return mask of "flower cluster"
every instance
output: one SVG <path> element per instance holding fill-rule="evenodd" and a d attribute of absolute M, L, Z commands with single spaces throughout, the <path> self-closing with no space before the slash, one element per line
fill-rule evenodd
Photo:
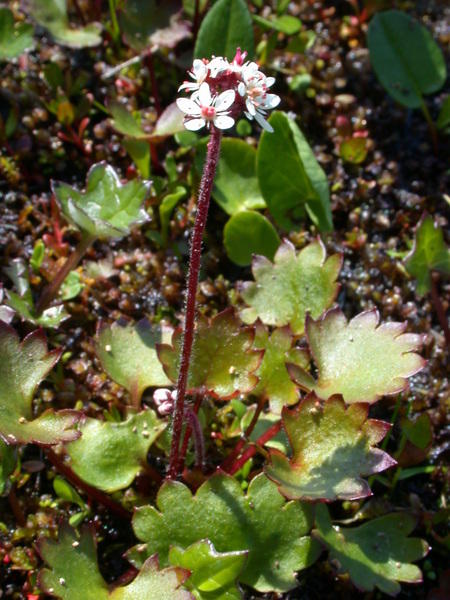
<path fill-rule="evenodd" d="M 251 120 L 255 119 L 266 131 L 273 132 L 272 126 L 266 121 L 267 111 L 276 107 L 280 101 L 280 97 L 267 91 L 275 82 L 274 77 L 267 77 L 258 69 L 258 65 L 254 62 L 245 61 L 246 53 L 238 49 L 232 63 L 222 57 L 214 57 L 210 61 L 195 59 L 189 75 L 192 81 L 186 81 L 180 86 L 179 91 L 184 90 L 191 93 L 191 98 L 177 98 L 177 106 L 185 115 L 185 127 L 194 132 L 205 126 L 209 128 L 211 124 L 220 129 L 227 129 L 233 126 L 236 118 L 243 112 L 247 118 Z"/>

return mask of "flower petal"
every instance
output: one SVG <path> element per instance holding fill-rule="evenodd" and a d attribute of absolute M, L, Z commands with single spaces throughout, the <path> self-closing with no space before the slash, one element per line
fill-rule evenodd
<path fill-rule="evenodd" d="M 222 129 L 226 129 L 231 128 L 234 124 L 234 119 L 228 116 L 224 115 L 218 115 L 214 120 L 214 124 L 217 128 Z"/>
<path fill-rule="evenodd" d="M 251 115 L 255 115 L 256 111 L 255 107 L 251 99 L 247 97 L 246 102 L 246 107 L 248 111 Z"/>
<path fill-rule="evenodd" d="M 200 103 L 203 106 L 210 106 L 212 102 L 211 94 L 209 86 L 207 83 L 202 83 L 199 89 L 198 95 Z"/>
<path fill-rule="evenodd" d="M 255 119 L 260 126 L 266 131 L 272 133 L 274 131 L 271 125 L 266 121 L 261 113 L 257 112 L 256 111 L 255 118 Z"/>
<path fill-rule="evenodd" d="M 244 83 L 242 82 L 240 82 L 237 89 L 240 96 L 242 96 L 242 97 L 246 95 L 246 87 Z"/>
<path fill-rule="evenodd" d="M 275 82 L 275 78 L 273 77 L 267 77 L 265 83 L 267 88 L 271 87 Z"/>
<path fill-rule="evenodd" d="M 200 107 L 194 102 L 190 99 L 184 98 L 179 98 L 175 101 L 178 107 L 184 114 L 195 116 L 199 116 L 201 113 Z"/>
<path fill-rule="evenodd" d="M 280 101 L 281 101 L 280 97 L 274 94 L 267 94 L 263 100 L 262 105 L 264 109 L 272 109 L 279 105 Z"/>
<path fill-rule="evenodd" d="M 202 82 L 205 78 L 207 74 L 208 67 L 206 65 L 203 61 L 199 59 L 195 59 L 193 63 L 193 67 L 192 71 L 194 76 L 197 81 L 202 80 Z"/>
<path fill-rule="evenodd" d="M 219 95 L 216 99 L 214 105 L 217 111 L 223 111 L 228 109 L 233 103 L 236 95 L 234 90 L 227 90 Z"/>
<path fill-rule="evenodd" d="M 194 119 L 190 119 L 185 121 L 184 124 L 185 128 L 191 131 L 196 131 L 200 129 L 205 126 L 206 123 L 204 119 L 200 118 L 196 118 Z"/>

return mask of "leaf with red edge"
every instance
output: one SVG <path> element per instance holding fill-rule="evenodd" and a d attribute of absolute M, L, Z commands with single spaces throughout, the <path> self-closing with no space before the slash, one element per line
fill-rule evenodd
<path fill-rule="evenodd" d="M 336 281 L 341 267 L 342 256 L 337 253 L 326 259 L 326 249 L 319 238 L 296 254 L 294 246 L 285 239 L 275 254 L 273 263 L 263 256 L 256 256 L 253 261 L 252 270 L 255 281 L 243 283 L 242 297 L 249 307 L 242 311 L 241 316 L 245 323 L 253 323 L 258 317 L 265 324 L 280 327 L 289 325 L 294 335 L 300 335 L 304 333 L 305 318 L 308 313 L 316 318 L 332 305 L 340 288 Z"/>
<path fill-rule="evenodd" d="M 357 402 L 375 403 L 381 396 L 395 394 L 404 390 L 407 385 L 407 378 L 421 370 L 425 364 L 425 360 L 415 352 L 422 344 L 422 335 L 404 333 L 407 323 L 393 322 L 379 323 L 379 314 L 377 310 L 372 310 L 361 313 L 348 322 L 342 311 L 338 307 L 327 311 L 317 322 L 308 316 L 306 320 L 306 333 L 311 353 L 318 371 L 317 381 L 306 371 L 295 365 L 289 365 L 288 369 L 292 378 L 299 386 L 308 391 L 313 391 L 322 399 L 326 399 L 335 394 L 340 394 L 348 405 Z"/>
<path fill-rule="evenodd" d="M 211 320 L 201 316 L 198 318 L 188 381 L 188 392 L 202 391 L 222 399 L 229 399 L 241 393 L 249 393 L 259 381 L 255 373 L 260 365 L 263 351 L 254 349 L 253 345 L 255 333 L 254 328 L 243 326 L 232 309 L 228 309 L 214 316 Z M 182 341 L 182 331 L 179 329 L 174 332 L 172 339 L 172 346 L 165 344 L 158 345 L 158 356 L 168 377 L 173 382 L 177 381 Z"/>
<path fill-rule="evenodd" d="M 278 450 L 271 450 L 270 455 L 270 462 L 265 468 L 266 475 L 277 484 L 280 492 L 289 499 L 320 500 L 333 501 L 337 499 L 352 500 L 369 496 L 371 492 L 368 484 L 361 476 L 367 476 L 384 470 L 397 463 L 387 453 L 373 446 L 383 439 L 390 427 L 389 423 L 367 418 L 369 404 L 354 404 L 347 408 L 341 398 L 337 397 L 330 398 L 323 406 L 314 394 L 309 394 L 295 409 L 290 410 L 285 407 L 282 412 L 283 424 L 288 436 L 292 450 L 292 455 L 290 459 Z"/>
<path fill-rule="evenodd" d="M 40 571 L 38 580 L 40 589 L 47 594 L 63 600 L 144 600 L 166 599 L 175 600 L 193 600 L 193 595 L 180 587 L 189 575 L 189 571 L 176 567 L 159 570 L 159 564 L 156 555 L 147 559 L 134 580 L 127 585 L 115 587 L 111 592 L 98 569 L 96 546 L 92 533 L 88 527 L 83 528 L 79 537 L 74 529 L 65 524 L 60 529 L 58 541 L 45 538 L 39 540 L 38 546 L 41 556 L 50 568 L 45 568 Z"/>
<path fill-rule="evenodd" d="M 355 586 L 362 591 L 371 591 L 376 587 L 383 592 L 392 596 L 396 595 L 402 590 L 398 582 L 421 583 L 423 578 L 420 569 L 411 563 L 424 557 L 429 551 L 428 545 L 423 539 L 407 537 L 416 526 L 416 518 L 405 513 L 393 513 L 371 520 L 357 527 L 347 528 L 332 526 L 327 507 L 320 503 L 316 508 L 316 523 L 317 529 L 313 531 L 314 536 L 328 548 L 331 562 L 338 567 L 339 572 L 348 573 Z"/>
<path fill-rule="evenodd" d="M 37 330 L 26 336 L 22 342 L 13 328 L 0 321 L 0 435 L 8 444 L 33 443 L 48 445 L 78 439 L 79 433 L 72 428 L 79 418 L 79 413 L 68 410 L 56 411 L 48 410 L 33 420 L 32 407 L 33 396 L 37 387 L 57 362 L 61 354 L 61 349 L 48 351 L 45 335 L 42 330 Z"/>

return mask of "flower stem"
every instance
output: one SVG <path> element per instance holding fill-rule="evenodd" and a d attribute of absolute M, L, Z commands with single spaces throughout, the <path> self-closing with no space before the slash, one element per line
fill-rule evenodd
<path fill-rule="evenodd" d="M 255 455 L 259 451 L 261 447 L 276 435 L 280 431 L 282 426 L 281 421 L 278 421 L 270 427 L 241 455 L 227 471 L 229 474 L 233 475 L 243 467 L 247 461 Z"/>
<path fill-rule="evenodd" d="M 173 423 L 172 442 L 168 478 L 173 479 L 177 477 L 183 466 L 180 462 L 180 440 L 182 431 L 184 414 L 184 406 L 189 368 L 194 336 L 196 309 L 196 295 L 200 269 L 202 240 L 207 218 L 213 183 L 220 152 L 221 136 L 221 131 L 212 125 L 210 139 L 208 144 L 206 160 L 199 191 L 197 209 L 191 243 L 190 252 L 190 264 L 187 287 L 185 317 L 182 348 L 177 387 L 177 395 L 173 417 Z"/>
<path fill-rule="evenodd" d="M 45 310 L 46 310 L 55 298 L 61 286 L 69 273 L 76 268 L 78 264 L 88 249 L 95 239 L 94 237 L 86 234 L 83 234 L 79 244 L 71 255 L 67 259 L 51 282 L 47 286 L 44 290 L 36 305 L 35 310 L 36 315 L 39 316 Z"/>

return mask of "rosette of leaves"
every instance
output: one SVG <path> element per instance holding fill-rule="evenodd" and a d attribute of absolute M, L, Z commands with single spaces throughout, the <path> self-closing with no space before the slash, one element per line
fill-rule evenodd
<path fill-rule="evenodd" d="M 308 315 L 306 319 L 306 334 L 311 354 L 318 372 L 318 378 L 314 379 L 312 375 L 297 365 L 288 366 L 292 378 L 299 386 L 308 391 L 314 391 L 320 399 L 326 399 L 335 394 L 340 394 L 347 404 L 358 402 L 375 403 L 381 396 L 399 393 L 406 388 L 408 378 L 422 369 L 425 363 L 424 359 L 414 351 L 422 345 L 422 335 L 405 333 L 407 323 L 391 322 L 379 324 L 379 314 L 377 310 L 364 311 L 348 322 L 340 308 L 332 308 L 316 321 Z"/>
<path fill-rule="evenodd" d="M 372 591 L 375 587 L 392 597 L 402 591 L 399 582 L 422 583 L 422 575 L 420 569 L 411 563 L 424 557 L 429 551 L 428 543 L 421 539 L 408 537 L 415 527 L 417 519 L 405 513 L 395 513 L 376 518 L 355 528 L 344 528 L 332 525 L 326 505 L 318 504 L 316 510 L 316 529 L 313 533 L 328 550 L 331 563 L 336 566 L 341 573 L 348 573 L 355 586 L 362 591 Z"/>
<path fill-rule="evenodd" d="M 371 494 L 369 485 L 362 477 L 385 470 L 397 463 L 385 451 L 373 447 L 382 440 L 390 428 L 389 423 L 367 418 L 369 405 L 365 404 L 354 404 L 347 408 L 339 397 L 331 397 L 323 406 L 314 394 L 310 394 L 293 410 L 284 408 L 282 414 L 283 425 L 289 439 L 292 452 L 291 459 L 275 449 L 270 451 L 270 462 L 265 468 L 266 475 L 277 484 L 279 491 L 288 499 L 319 500 L 333 501 L 337 499 L 352 500 L 365 497 Z"/>
<path fill-rule="evenodd" d="M 253 345 L 255 333 L 254 328 L 243 326 L 232 309 L 227 309 L 210 319 L 200 316 L 197 320 L 196 330 L 188 381 L 188 392 L 202 391 L 218 398 L 225 400 L 236 396 L 241 393 L 249 393 L 259 381 L 255 373 L 261 362 L 263 351 L 255 349 Z M 173 382 L 177 382 L 182 341 L 182 329 L 177 329 L 174 333 L 172 339 L 172 345 L 162 344 L 158 345 L 158 356 L 169 379 Z"/>
<path fill-rule="evenodd" d="M 39 586 L 42 591 L 62 600 L 151 600 L 159 599 L 182 600 L 193 600 L 193 596 L 189 591 L 182 589 L 182 585 L 189 575 L 189 571 L 178 567 L 170 567 L 160 571 L 157 557 L 153 556 L 146 561 L 133 581 L 127 585 L 108 586 L 98 568 L 96 545 L 91 531 L 84 526 L 79 537 L 75 530 L 65 524 L 60 528 L 58 541 L 45 538 L 39 540 L 38 549 L 48 567 L 41 570 L 38 578 Z"/>
<path fill-rule="evenodd" d="M 81 192 L 75 188 L 63 182 L 52 182 L 52 190 L 66 219 L 82 231 L 84 237 L 104 240 L 123 237 L 129 233 L 132 226 L 141 224 L 148 220 L 148 216 L 142 205 L 149 191 L 150 182 L 143 182 L 135 179 L 123 184 L 114 168 L 103 161 L 92 166 L 88 172 L 85 192 Z"/>
<path fill-rule="evenodd" d="M 319 552 L 318 546 L 308 535 L 313 519 L 312 505 L 286 501 L 278 491 L 276 486 L 261 473 L 251 481 L 246 495 L 238 481 L 224 474 L 216 474 L 201 485 L 194 496 L 186 485 L 173 481 L 166 481 L 158 492 L 156 507 L 148 506 L 137 508 L 133 520 L 133 528 L 138 538 L 146 543 L 145 555 L 158 554 L 162 565 L 167 565 L 170 547 L 174 546 L 185 549 L 201 540 L 209 540 L 219 553 L 248 551 L 248 560 L 244 569 L 238 576 L 239 581 L 263 592 L 273 591 L 282 592 L 294 588 L 297 584 L 295 572 L 305 568 L 315 561 Z M 144 550 L 141 544 L 136 550 Z"/>
<path fill-rule="evenodd" d="M 79 413 L 71 410 L 56 411 L 49 409 L 33 420 L 32 402 L 34 394 L 38 386 L 59 359 L 62 350 L 56 349 L 49 352 L 44 334 L 41 330 L 37 330 L 26 336 L 22 343 L 13 328 L 0 321 L 0 435 L 8 444 L 31 443 L 50 445 L 77 439 L 80 434 L 72 428 L 79 418 Z"/>
<path fill-rule="evenodd" d="M 70 466 L 79 477 L 89 484 L 107 492 L 113 492 L 128 487 L 139 473 L 145 469 L 147 455 L 150 447 L 166 427 L 166 423 L 158 418 L 153 410 L 145 410 L 137 414 L 130 414 L 124 422 L 101 421 L 97 419 L 88 418 L 82 422 L 79 428 L 81 436 L 78 440 L 66 445 L 66 451 L 71 460 Z"/>
<path fill-rule="evenodd" d="M 248 307 L 241 312 L 242 319 L 247 323 L 254 322 L 258 317 L 264 324 L 280 327 L 289 325 L 294 336 L 303 334 L 306 314 L 316 318 L 332 305 L 340 288 L 336 281 L 341 267 L 342 257 L 338 253 L 326 259 L 326 250 L 319 238 L 297 253 L 294 247 L 288 240 L 284 240 L 275 255 L 273 263 L 263 256 L 256 256 L 253 261 L 252 270 L 255 281 L 243 283 L 242 296 Z"/>
<path fill-rule="evenodd" d="M 0 7 L 0 60 L 6 60 L 11 59 L 21 54 L 33 45 L 33 29 L 32 25 L 25 23 L 14 23 L 14 17 L 12 11 L 5 7 Z"/>

